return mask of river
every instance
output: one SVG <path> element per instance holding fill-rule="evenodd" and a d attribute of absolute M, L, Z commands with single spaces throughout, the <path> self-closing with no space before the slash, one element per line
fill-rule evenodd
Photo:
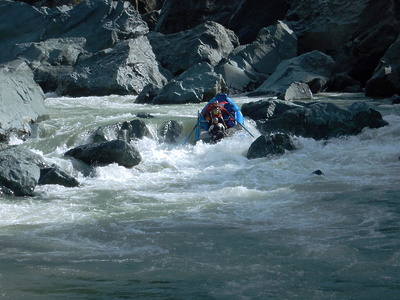
<path fill-rule="evenodd" d="M 379 129 L 367 129 L 357 136 L 323 141 L 294 137 L 297 150 L 280 156 L 248 160 L 245 153 L 254 139 L 244 131 L 217 144 L 164 144 L 157 139 L 157 130 L 165 120 L 179 120 L 184 124 L 185 130 L 182 141 L 189 135 L 202 104 L 170 105 L 158 106 L 135 104 L 130 96 L 68 98 L 48 95 L 46 102 L 51 119 L 40 123 L 37 136 L 23 144 L 78 178 L 82 186 L 74 188 L 50 185 L 37 187 L 35 197 L 0 197 L 0 299 L 302 299 L 400 299 L 400 107 L 367 100 L 380 110 L 390 125 Z M 145 120 L 155 137 L 133 142 L 142 156 L 142 162 L 132 170 L 116 165 L 98 167 L 89 177 L 74 170 L 72 161 L 62 156 L 68 149 L 87 142 L 90 131 L 102 125 L 133 119 L 140 112 L 150 113 L 154 118 Z M 315 99 L 346 105 L 355 100 L 363 99 L 362 95 L 322 94 Z M 232 96 L 238 105 L 259 99 Z M 257 137 L 254 121 L 246 120 L 245 127 Z M 312 174 L 316 170 L 322 170 L 323 176 Z"/>

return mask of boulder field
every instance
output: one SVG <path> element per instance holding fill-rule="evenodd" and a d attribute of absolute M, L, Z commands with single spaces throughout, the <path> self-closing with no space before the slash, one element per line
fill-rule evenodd
<path fill-rule="evenodd" d="M 209 100 L 217 93 L 241 94 L 266 98 L 260 102 L 250 103 L 241 108 L 244 113 L 255 120 L 263 137 L 251 151 L 265 153 L 266 149 L 278 154 L 291 148 L 288 139 L 292 135 L 300 135 L 317 139 L 324 139 L 358 133 L 365 127 L 375 128 L 386 125 L 379 113 L 363 103 L 357 103 L 346 109 L 340 109 L 331 103 L 299 102 L 313 99 L 313 95 L 323 91 L 336 92 L 360 92 L 369 97 L 398 100 L 400 92 L 399 19 L 400 3 L 396 0 L 336 0 L 330 1 L 298 0 L 235 0 L 231 1 L 203 0 L 139 0 L 121 1 L 99 0 L 64 0 L 22 1 L 2 0 L 0 4 L 0 32 L 2 49 L 0 53 L 0 162 L 2 166 L 0 194 L 30 195 L 38 182 L 58 182 L 70 187 L 79 184 L 68 178 L 57 166 L 39 166 L 25 157 L 17 158 L 7 152 L 9 139 L 13 135 L 23 139 L 32 134 L 37 123 L 48 117 L 45 105 L 45 93 L 53 92 L 63 96 L 137 95 L 136 103 L 168 104 L 201 103 Z M 149 135 L 145 123 L 137 121 L 124 121 L 107 129 L 97 128 L 93 145 L 102 145 L 104 151 L 119 151 L 128 147 L 131 140 Z M 166 142 L 176 142 L 183 128 L 172 119 L 159 132 Z M 88 160 L 89 165 L 114 162 L 131 167 L 140 162 L 140 155 L 130 148 L 131 156 L 126 162 L 104 161 L 98 157 Z M 14 167 L 19 175 L 16 182 L 7 175 Z M 87 150 L 89 146 L 85 144 L 79 151 Z M 276 136 L 276 131 L 289 136 Z M 252 159 L 264 154 L 251 154 Z M 49 178 L 51 174 L 59 179 Z"/>

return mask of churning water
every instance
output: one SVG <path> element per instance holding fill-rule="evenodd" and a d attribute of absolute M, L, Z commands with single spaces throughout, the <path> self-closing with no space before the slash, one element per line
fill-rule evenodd
<path fill-rule="evenodd" d="M 37 137 L 27 141 L 25 145 L 78 178 L 82 185 L 74 189 L 50 185 L 37 187 L 35 197 L 15 198 L 0 198 L 0 299 L 314 299 L 400 299 L 400 107 L 382 105 L 378 107 L 390 125 L 379 129 L 366 129 L 359 136 L 323 141 L 294 137 L 297 150 L 281 156 L 248 160 L 245 153 L 254 139 L 244 131 L 215 145 L 182 145 L 194 125 L 197 113 L 203 105 L 175 105 L 155 106 L 134 104 L 131 97 L 112 96 L 108 97 L 62 98 L 47 98 L 46 103 L 52 118 L 40 124 Z M 154 137 L 132 142 L 144 159 L 139 165 L 131 169 L 113 165 L 98 167 L 88 176 L 75 170 L 70 160 L 62 156 L 68 149 L 86 143 L 91 131 L 99 126 L 134 119 L 138 112 L 150 112 L 154 119 L 143 119 L 151 129 Z M 182 120 L 186 129 L 181 142 L 174 145 L 162 143 L 157 137 L 157 130 L 165 120 Z M 319 97 L 317 101 L 334 101 L 343 105 L 352 102 L 354 96 L 326 94 Z M 246 126 L 255 136 L 259 135 L 253 123 L 247 119 Z M 244 97 L 232 98 L 240 105 L 255 100 Z M 324 173 L 320 176 L 312 174 L 317 168 Z"/>

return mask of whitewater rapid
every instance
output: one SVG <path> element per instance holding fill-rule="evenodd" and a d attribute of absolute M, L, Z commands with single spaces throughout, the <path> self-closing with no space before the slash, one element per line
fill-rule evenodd
<path fill-rule="evenodd" d="M 51 119 L 40 124 L 37 137 L 28 140 L 24 145 L 78 178 L 82 186 L 74 188 L 47 185 L 37 187 L 35 197 L 13 198 L 0 198 L 0 296 L 5 299 L 118 299 L 123 298 L 146 299 L 378 299 L 398 299 L 400 283 L 398 271 L 400 263 L 399 231 L 400 227 L 400 181 L 400 110 L 398 106 L 377 105 L 390 125 L 379 129 L 366 129 L 358 136 L 322 141 L 293 137 L 297 149 L 284 155 L 251 160 L 246 159 L 247 151 L 254 139 L 244 131 L 215 145 L 183 143 L 193 127 L 200 104 L 154 106 L 133 103 L 134 98 L 126 96 L 76 98 L 50 97 L 46 100 Z M 132 142 L 142 155 L 142 162 L 130 170 L 115 164 L 97 168 L 88 176 L 76 170 L 72 162 L 62 155 L 69 149 L 88 142 L 90 133 L 99 126 L 134 119 L 137 113 L 153 114 L 153 119 L 143 119 L 151 130 L 153 137 Z M 185 131 L 177 145 L 160 143 L 156 130 L 167 120 L 180 120 L 184 125 Z M 334 101 L 346 105 L 361 97 L 325 94 L 316 101 Z M 246 120 L 245 126 L 257 137 L 259 133 L 251 120 Z M 232 97 L 239 105 L 255 99 Z M 317 170 L 324 172 L 320 177 L 312 173 Z"/>

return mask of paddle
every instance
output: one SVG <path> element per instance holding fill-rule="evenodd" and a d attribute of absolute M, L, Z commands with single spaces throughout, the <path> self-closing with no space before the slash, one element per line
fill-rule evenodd
<path fill-rule="evenodd" d="M 184 142 L 183 145 L 185 145 L 188 141 L 195 130 L 198 126 L 199 124 L 199 115 L 196 123 L 192 130 L 187 138 Z"/>
<path fill-rule="evenodd" d="M 243 129 L 250 134 L 251 137 L 255 138 L 251 132 L 245 128 L 243 124 L 242 124 L 238 121 L 237 121 L 235 117 L 230 113 L 230 115 L 234 120 L 235 121 L 239 124 L 240 124 L 240 127 L 241 125 Z"/>

